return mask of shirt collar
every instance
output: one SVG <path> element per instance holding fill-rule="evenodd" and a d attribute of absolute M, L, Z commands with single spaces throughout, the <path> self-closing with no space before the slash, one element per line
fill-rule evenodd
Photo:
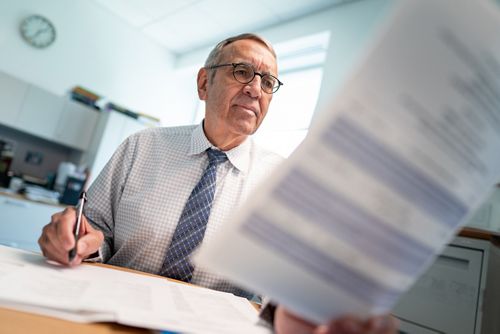
<path fill-rule="evenodd" d="M 248 169 L 248 164 L 250 159 L 251 141 L 249 137 L 245 141 L 238 146 L 230 150 L 225 152 L 229 160 L 233 166 L 237 168 L 240 172 L 246 173 Z M 190 149 L 188 155 L 194 155 L 201 154 L 209 148 L 216 148 L 208 139 L 205 134 L 203 128 L 203 120 L 193 131 L 191 137 L 191 142 Z"/>

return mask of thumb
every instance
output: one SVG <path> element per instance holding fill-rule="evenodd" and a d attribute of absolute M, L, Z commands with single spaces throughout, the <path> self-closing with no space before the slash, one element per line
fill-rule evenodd
<path fill-rule="evenodd" d="M 77 254 L 83 259 L 87 258 L 90 255 L 96 252 L 100 247 L 102 243 L 104 238 L 102 232 L 94 229 L 86 231 L 89 232 L 84 235 L 78 240 L 77 249 Z"/>

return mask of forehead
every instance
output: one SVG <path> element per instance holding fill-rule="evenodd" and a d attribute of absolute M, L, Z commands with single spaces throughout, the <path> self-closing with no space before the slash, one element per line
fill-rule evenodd
<path fill-rule="evenodd" d="M 257 70 L 265 72 L 277 73 L 277 68 L 276 59 L 268 48 L 263 44 L 258 41 L 249 39 L 235 41 L 223 49 L 222 60 L 229 62 L 241 62 L 248 63 L 254 66 Z"/>

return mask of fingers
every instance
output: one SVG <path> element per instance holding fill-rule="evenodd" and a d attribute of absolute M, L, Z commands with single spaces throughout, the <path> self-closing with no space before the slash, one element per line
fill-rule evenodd
<path fill-rule="evenodd" d="M 384 316 L 379 316 L 371 318 L 367 323 L 367 329 L 369 333 L 380 334 L 391 334 L 396 333 L 399 326 L 399 320 L 394 317 L 390 315 L 382 315 Z"/>
<path fill-rule="evenodd" d="M 296 333 L 312 333 L 316 326 L 312 323 L 288 311 L 279 304 L 275 311 L 274 320 L 274 329 L 275 333 L 279 334 Z"/>
<path fill-rule="evenodd" d="M 339 318 L 332 321 L 327 325 L 318 326 L 314 333 L 315 334 L 368 334 L 364 325 L 365 322 L 356 317 L 352 316 L 346 316 Z"/>
<path fill-rule="evenodd" d="M 53 260 L 61 263 L 66 264 L 64 254 L 67 254 L 59 243 L 57 238 L 52 237 L 55 233 L 55 227 L 52 223 L 47 225 L 43 228 L 43 232 L 38 241 L 41 249 L 44 256 L 51 260 Z"/>
<path fill-rule="evenodd" d="M 73 208 L 66 208 L 61 214 L 56 221 L 52 221 L 55 223 L 56 234 L 58 238 L 60 243 L 67 252 L 74 247 L 75 240 L 74 237 L 74 227 L 76 223 L 76 210 Z"/>
<path fill-rule="evenodd" d="M 347 316 L 331 321 L 328 325 L 320 326 L 315 330 L 314 334 L 392 334 L 397 334 L 398 323 L 397 319 L 389 315 L 384 315 L 373 317 L 367 320 L 362 320 L 359 318 L 352 316 Z"/>
<path fill-rule="evenodd" d="M 85 217 L 83 217 L 84 221 L 82 222 L 85 227 L 86 234 L 79 238 L 77 248 L 77 256 L 82 259 L 84 259 L 98 250 L 103 242 L 104 237 L 102 232 L 91 227 Z"/>
<path fill-rule="evenodd" d="M 366 320 L 350 315 L 344 316 L 333 320 L 329 323 L 321 326 L 316 326 L 310 322 L 288 311 L 279 304 L 275 312 L 274 325 L 275 332 L 279 334 L 292 333 L 336 334 L 396 334 L 399 323 L 397 319 L 390 315 L 385 315 L 372 317 Z"/>
<path fill-rule="evenodd" d="M 43 228 L 42 233 L 38 241 L 43 254 L 45 256 L 49 259 L 67 265 L 69 264 L 68 257 L 68 252 L 74 245 L 74 240 L 73 229 L 76 218 L 75 210 L 72 208 L 67 208 L 62 212 L 56 213 L 51 218 L 51 222 Z"/>

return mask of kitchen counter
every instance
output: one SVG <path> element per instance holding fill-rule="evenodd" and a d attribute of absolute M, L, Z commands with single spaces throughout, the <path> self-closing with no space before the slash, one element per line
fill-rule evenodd
<path fill-rule="evenodd" d="M 42 232 L 43 227 L 51 221 L 51 216 L 56 213 L 62 211 L 64 205 L 55 204 L 51 203 L 47 204 L 39 201 L 35 201 L 28 199 L 23 195 L 4 191 L 0 191 L 0 244 L 32 251 L 40 251 L 38 244 L 38 239 Z"/>
<path fill-rule="evenodd" d="M 6 188 L 0 188 L 0 195 L 19 200 L 27 201 L 31 202 L 40 203 L 56 207 L 63 209 L 67 207 L 67 205 L 56 203 L 54 203 L 48 200 L 47 201 L 43 200 L 36 200 L 28 198 L 25 194 L 20 194 L 12 191 Z"/>

